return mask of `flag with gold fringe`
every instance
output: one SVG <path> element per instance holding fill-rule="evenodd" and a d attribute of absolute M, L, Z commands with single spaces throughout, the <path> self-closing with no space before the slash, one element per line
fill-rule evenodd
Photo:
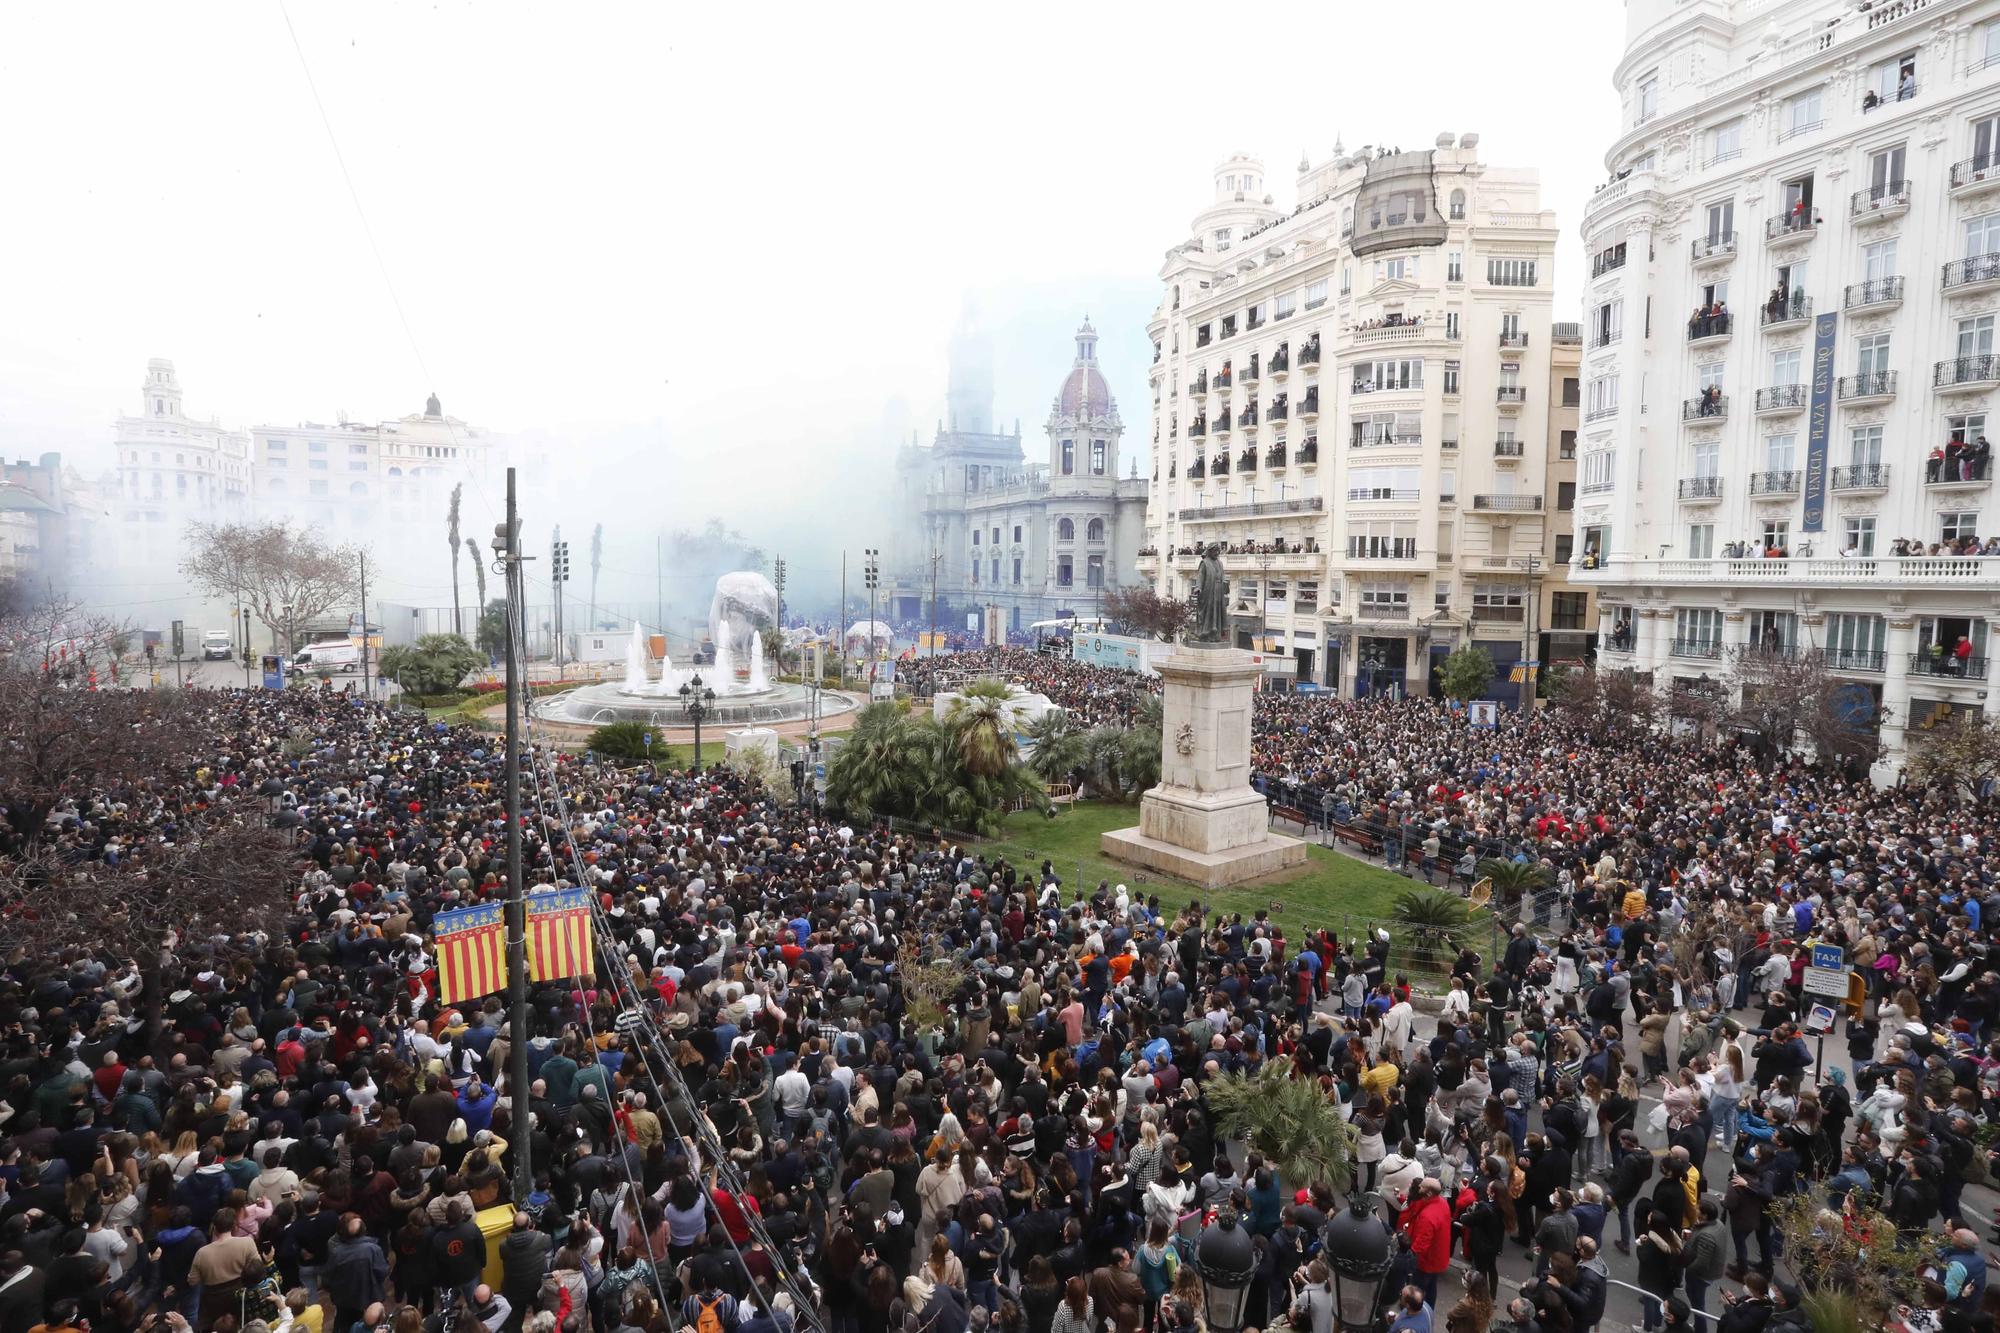
<path fill-rule="evenodd" d="M 437 914 L 432 925 L 441 1003 L 449 1005 L 500 991 L 508 984 L 504 912 L 500 904 L 478 905 Z"/>
<path fill-rule="evenodd" d="M 565 889 L 532 893 L 527 896 L 527 946 L 530 979 L 539 982 L 594 975 L 594 961 L 589 899 L 584 889 Z"/>

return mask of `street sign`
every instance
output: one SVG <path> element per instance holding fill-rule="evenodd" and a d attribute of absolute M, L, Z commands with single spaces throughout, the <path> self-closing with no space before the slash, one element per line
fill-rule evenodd
<path fill-rule="evenodd" d="M 1830 969 L 1813 966 L 1805 969 L 1801 986 L 1805 993 L 1844 1001 L 1849 993 L 1848 972 L 1844 969 Z"/>
<path fill-rule="evenodd" d="M 1805 1025 L 1808 1032 L 1823 1035 L 1831 1030 L 1834 1024 L 1835 1012 L 1831 1006 L 1816 1003 L 1810 1010 Z"/>
<path fill-rule="evenodd" d="M 179 659 L 184 655 L 184 626 L 183 621 L 177 619 L 171 623 L 171 634 L 172 654 L 174 658 Z"/>
<path fill-rule="evenodd" d="M 1846 965 L 1843 946 L 1831 944 L 1815 943 L 1812 947 L 1811 967 L 1832 970 L 1844 970 Z"/>

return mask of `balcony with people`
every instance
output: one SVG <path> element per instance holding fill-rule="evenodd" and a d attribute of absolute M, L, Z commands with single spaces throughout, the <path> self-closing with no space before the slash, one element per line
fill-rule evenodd
<path fill-rule="evenodd" d="M 1299 465 L 1304 466 L 1316 465 L 1318 458 L 1318 436 L 1309 434 L 1304 440 L 1294 456 L 1294 462 Z"/>
<path fill-rule="evenodd" d="M 1701 346 L 1717 343 L 1731 336 L 1733 329 L 1733 317 L 1725 303 L 1719 301 L 1696 307 L 1688 322 L 1687 341 L 1689 346 Z"/>
<path fill-rule="evenodd" d="M 1298 405 L 1298 416 L 1304 420 L 1309 420 L 1317 417 L 1319 410 L 1319 390 L 1317 385 L 1312 385 L 1307 388 Z"/>
<path fill-rule="evenodd" d="M 1290 414 L 1290 406 L 1288 396 L 1280 392 L 1274 396 L 1266 407 L 1265 420 L 1272 422 L 1287 420 Z"/>
<path fill-rule="evenodd" d="M 1260 359 L 1258 355 L 1253 354 L 1243 372 L 1242 380 L 1245 386 L 1255 384 L 1260 378 Z"/>
<path fill-rule="evenodd" d="M 1206 476 L 1206 462 L 1203 456 L 1197 455 L 1191 462 L 1188 469 L 1187 475 L 1190 480 L 1204 480 Z"/>
<path fill-rule="evenodd" d="M 1793 327 L 1809 322 L 1812 317 L 1812 301 L 1804 292 L 1779 286 L 1773 288 L 1761 309 L 1761 324 L 1764 329 L 1773 331 Z"/>
<path fill-rule="evenodd" d="M 1231 471 L 1229 454 L 1225 452 L 1213 456 L 1210 463 L 1210 471 L 1212 475 L 1219 476 L 1226 475 Z"/>
<path fill-rule="evenodd" d="M 1270 446 L 1265 452 L 1264 465 L 1269 470 L 1282 470 L 1287 467 L 1289 454 L 1286 444 L 1282 440 Z"/>
<path fill-rule="evenodd" d="M 1789 207 L 1776 216 L 1767 219 L 1765 230 L 1767 248 L 1780 248 L 1809 242 L 1816 233 L 1823 219 L 1812 207 L 1809 196 L 1801 195 L 1794 198 Z"/>
<path fill-rule="evenodd" d="M 1236 457 L 1235 470 L 1240 473 L 1253 473 L 1258 470 L 1259 452 L 1255 446 L 1242 449 Z"/>
<path fill-rule="evenodd" d="M 1289 344 L 1281 344 L 1269 359 L 1268 372 L 1274 380 L 1282 380 L 1287 376 L 1290 368 Z"/>
<path fill-rule="evenodd" d="M 1321 357 L 1321 347 L 1319 334 L 1315 333 L 1310 340 L 1301 346 L 1298 353 L 1298 363 L 1301 368 L 1319 365 Z"/>
<path fill-rule="evenodd" d="M 1253 429 L 1260 424 L 1260 418 L 1258 405 L 1253 398 L 1236 417 L 1236 423 L 1240 428 Z"/>
<path fill-rule="evenodd" d="M 1190 438 L 1201 438 L 1207 435 L 1207 422 L 1205 417 L 1195 417 L 1188 427 L 1188 434 Z"/>
<path fill-rule="evenodd" d="M 1992 448 L 1985 434 L 1978 434 L 1968 439 L 1962 431 L 1953 431 L 1942 444 L 1934 445 L 1926 456 L 1924 485 L 1933 489 L 1958 489 L 1982 486 L 1989 480 L 1992 461 Z"/>
<path fill-rule="evenodd" d="M 1706 424 L 1718 424 L 1727 418 L 1729 413 L 1729 397 L 1722 392 L 1719 385 L 1709 385 L 1701 390 L 1697 396 L 1683 401 L 1683 422 Z"/>
<path fill-rule="evenodd" d="M 1209 377 L 1207 371 L 1203 370 L 1188 386 L 1188 395 L 1197 397 L 1206 395 L 1209 389 Z"/>

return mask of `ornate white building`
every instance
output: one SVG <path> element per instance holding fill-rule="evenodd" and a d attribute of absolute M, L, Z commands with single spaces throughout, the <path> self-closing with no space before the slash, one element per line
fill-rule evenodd
<path fill-rule="evenodd" d="M 1554 214 L 1541 209 L 1537 174 L 1480 162 L 1477 135 L 1441 135 L 1424 151 L 1341 150 L 1317 166 L 1301 161 L 1289 212 L 1273 202 L 1260 161 L 1238 154 L 1215 169 L 1213 199 L 1161 265 L 1162 299 L 1148 327 L 1157 351 L 1152 373 L 1154 462 L 1146 546 L 1138 567 L 1164 591 L 1187 596 L 1200 546 L 1223 543 L 1237 644 L 1262 646 L 1299 678 L 1347 693 L 1426 692 L 1432 664 L 1460 642 L 1479 644 L 1497 660 L 1496 696 L 1512 693 L 1509 671 L 1532 638 L 1535 586 L 1544 561 L 1544 461 L 1548 444 Z"/>
<path fill-rule="evenodd" d="M 991 430 L 991 386 L 982 355 L 963 330 L 954 340 L 948 423 L 942 423 L 929 447 L 907 446 L 898 459 L 899 487 L 907 520 L 895 525 L 904 538 L 891 547 L 891 615 L 923 621 L 929 616 L 930 553 L 936 552 L 937 603 L 955 613 L 992 605 L 1004 609 L 1010 630 L 1069 612 L 1092 615 L 1109 587 L 1136 582 L 1136 555 L 1145 525 L 1146 484 L 1135 476 L 1118 477 L 1124 424 L 1097 362 L 1097 333 L 1086 320 L 1076 335 L 1075 359 L 1050 408 L 1043 461 L 1028 462 L 1018 426 L 1011 435 Z"/>
<path fill-rule="evenodd" d="M 1614 76 L 1624 100 L 1623 130 L 1606 155 L 1614 177 L 1591 200 L 1582 223 L 1589 268 L 1575 579 L 1598 590 L 1604 662 L 1688 682 L 1725 680 L 1731 655 L 1749 646 L 1789 654 L 1818 650 L 1853 683 L 1858 714 L 1877 706 L 1890 776 L 1905 755 L 1906 732 L 1960 709 L 2000 710 L 1990 626 L 2000 604 L 2000 560 L 1898 556 L 1899 543 L 1951 544 L 2000 529 L 1990 463 L 1932 462 L 1932 450 L 1987 437 L 2000 363 L 2000 2 L 1984 0 L 1627 0 L 1628 49 Z"/>

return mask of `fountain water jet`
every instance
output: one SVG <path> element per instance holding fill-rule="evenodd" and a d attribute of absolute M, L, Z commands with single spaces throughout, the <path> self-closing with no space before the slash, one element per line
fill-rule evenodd
<path fill-rule="evenodd" d="M 762 635 L 752 637 L 748 684 L 748 690 L 752 693 L 764 693 L 770 689 Z"/>
<path fill-rule="evenodd" d="M 648 679 L 643 625 L 635 623 L 628 645 L 625 664 L 624 689 L 630 693 L 643 693 L 647 689 Z"/>

